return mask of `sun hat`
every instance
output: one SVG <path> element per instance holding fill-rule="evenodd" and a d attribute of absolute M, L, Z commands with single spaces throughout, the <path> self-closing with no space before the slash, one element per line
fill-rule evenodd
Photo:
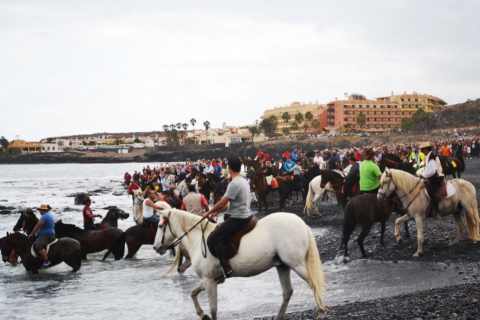
<path fill-rule="evenodd" d="M 374 153 L 373 148 L 365 148 L 364 150 L 365 158 L 369 159 L 370 158 L 374 155 Z"/>
<path fill-rule="evenodd" d="M 420 147 L 420 149 L 432 147 L 431 143 L 429 142 L 422 142 L 420 145 L 419 149 Z"/>
<path fill-rule="evenodd" d="M 39 206 L 41 207 L 36 208 L 36 210 L 43 211 L 47 211 L 51 209 L 51 207 L 49 205 L 43 204 L 41 205 Z"/>

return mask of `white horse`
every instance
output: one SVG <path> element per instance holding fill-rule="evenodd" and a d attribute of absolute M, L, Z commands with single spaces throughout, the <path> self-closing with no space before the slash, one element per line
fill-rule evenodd
<path fill-rule="evenodd" d="M 322 216 L 318 209 L 318 203 L 317 203 L 321 196 L 325 194 L 325 192 L 334 192 L 334 190 L 330 187 L 330 183 L 327 184 L 325 188 L 321 188 L 321 175 L 314 178 L 309 184 L 309 188 L 304 209 L 304 214 L 310 215 L 311 210 L 313 205 L 314 215 L 318 215 Z"/>
<path fill-rule="evenodd" d="M 143 206 L 142 206 L 144 198 L 143 193 L 141 189 L 139 189 L 133 191 L 134 202 L 133 211 L 133 217 L 136 224 L 142 224 L 143 222 Z"/>
<path fill-rule="evenodd" d="M 394 234 L 398 243 L 402 244 L 402 239 L 399 232 L 399 224 L 412 219 L 416 221 L 417 231 L 418 248 L 413 257 L 419 257 L 423 252 L 422 246 L 423 240 L 423 228 L 425 219 L 427 218 L 430 201 L 425 191 L 425 186 L 422 180 L 406 172 L 387 168 L 381 177 L 378 200 L 386 200 L 395 190 L 402 202 L 407 214 L 397 219 L 395 223 L 395 229 Z M 464 209 L 466 220 L 467 228 L 470 238 L 473 243 L 480 241 L 479 226 L 479 216 L 478 212 L 475 187 L 468 181 L 461 179 L 455 179 L 448 181 L 456 188 L 456 193 L 452 196 L 441 201 L 439 205 L 440 210 L 439 215 L 443 217 L 450 214 L 453 214 L 458 230 L 456 237 L 449 245 L 453 245 L 459 242 L 463 229 L 462 212 Z"/>
<path fill-rule="evenodd" d="M 317 247 L 310 228 L 297 215 L 286 213 L 274 213 L 258 221 L 256 228 L 242 238 L 238 254 L 229 261 L 234 270 L 233 277 L 248 277 L 260 274 L 273 267 L 277 268 L 283 292 L 283 302 L 276 319 L 283 319 L 290 299 L 293 293 L 290 277 L 291 268 L 310 285 L 313 291 L 318 308 L 318 318 L 324 318 L 326 310 L 322 297 L 325 279 Z M 197 313 L 202 320 L 211 319 L 203 311 L 198 301 L 197 296 L 201 291 L 206 290 L 208 297 L 212 319 L 217 319 L 217 285 L 225 280 L 214 280 L 223 276 L 219 260 L 212 255 L 206 246 L 206 240 L 211 232 L 215 230 L 216 225 L 205 220 L 201 221 L 201 217 L 176 209 L 168 209 L 162 211 L 163 218 L 159 226 L 154 245 L 154 249 L 160 254 L 164 254 L 169 246 L 177 239 L 188 233 L 185 237 L 181 238 L 181 243 L 189 253 L 192 260 L 193 269 L 202 280 L 192 288 L 191 294 Z M 177 263 L 177 254 L 173 266 L 167 273 L 172 271 Z M 206 251 L 206 257 L 202 254 Z"/>

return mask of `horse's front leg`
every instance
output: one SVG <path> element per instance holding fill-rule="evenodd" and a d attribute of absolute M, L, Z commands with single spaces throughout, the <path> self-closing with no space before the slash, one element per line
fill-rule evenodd
<path fill-rule="evenodd" d="M 418 247 L 417 252 L 412 256 L 414 257 L 418 257 L 423 254 L 423 248 L 422 248 L 424 236 L 423 231 L 424 221 L 425 220 L 419 217 L 418 217 L 414 220 L 416 221 L 417 231 Z"/>
<path fill-rule="evenodd" d="M 200 292 L 205 290 L 205 288 L 204 281 L 202 280 L 194 286 L 191 290 L 191 297 L 194 303 L 197 315 L 203 320 L 209 319 L 210 318 L 206 315 L 205 315 L 198 301 L 197 297 Z"/>
<path fill-rule="evenodd" d="M 399 229 L 399 225 L 403 222 L 410 220 L 410 218 L 406 213 L 405 215 L 399 218 L 395 221 L 394 234 L 395 237 L 398 243 L 401 245 L 403 241 L 400 235 Z"/>
<path fill-rule="evenodd" d="M 204 283 L 208 298 L 210 307 L 211 318 L 212 320 L 216 320 L 217 318 L 217 283 L 215 280 L 211 279 L 204 279 L 203 281 Z M 204 320 L 203 317 L 202 320 Z"/>

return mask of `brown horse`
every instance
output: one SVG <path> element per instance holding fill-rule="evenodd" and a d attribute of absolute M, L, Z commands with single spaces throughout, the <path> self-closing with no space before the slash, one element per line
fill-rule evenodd
<path fill-rule="evenodd" d="M 363 244 L 364 240 L 369 233 L 374 223 L 379 222 L 381 223 L 381 229 L 380 244 L 384 246 L 384 237 L 386 221 L 387 221 L 393 211 L 395 211 L 393 204 L 388 201 L 380 204 L 375 195 L 364 194 L 353 198 L 346 206 L 344 213 L 344 219 L 342 243 L 340 249 L 344 248 L 344 258 L 348 257 L 348 243 L 351 235 L 359 223 L 362 229 L 357 241 L 364 259 L 368 257 L 365 251 Z"/>
<path fill-rule="evenodd" d="M 250 176 L 251 184 L 254 188 L 257 195 L 258 201 L 259 211 L 262 211 L 262 203 L 267 211 L 268 209 L 268 205 L 266 199 L 267 195 L 270 193 L 270 189 L 266 185 L 260 165 L 257 161 L 249 160 L 247 162 L 247 166 L 252 166 L 254 169 L 254 173 Z M 278 185 L 279 196 L 281 196 L 280 190 L 282 185 L 287 179 L 283 177 L 277 177 L 273 179 L 275 179 Z"/>
<path fill-rule="evenodd" d="M 342 206 L 343 209 L 345 209 L 348 200 L 343 192 L 344 180 L 346 178 L 336 171 L 328 170 L 321 170 L 321 188 L 325 188 L 328 183 L 330 183 L 330 186 L 334 191 L 338 201 Z M 352 193 L 352 198 L 359 195 L 364 194 L 360 190 L 359 186 L 356 186 Z"/>
<path fill-rule="evenodd" d="M 43 259 L 35 258 L 31 253 L 31 248 L 34 242 L 25 235 L 16 232 L 8 235 L 0 240 L 0 247 L 3 261 L 6 262 L 10 257 L 12 249 L 16 251 L 20 255 L 23 265 L 28 272 L 32 272 L 34 274 L 38 274 L 38 270 L 42 267 Z M 79 270 L 81 266 L 81 250 L 80 243 L 73 239 L 65 238 L 63 239 L 59 239 L 56 243 L 52 244 L 48 252 L 48 257 L 52 266 L 59 264 L 63 261 L 72 268 L 72 272 L 75 272 Z"/>
<path fill-rule="evenodd" d="M 96 253 L 110 248 L 119 239 L 123 232 L 123 231 L 117 228 L 109 228 L 101 230 L 85 230 L 71 224 L 64 224 L 61 220 L 55 224 L 55 232 L 58 238 L 63 238 L 68 237 L 76 240 L 81 244 L 82 259 L 87 259 L 87 254 Z M 116 260 L 121 259 L 123 255 L 124 248 L 115 248 L 113 252 Z"/>
<path fill-rule="evenodd" d="M 453 158 L 451 160 L 452 163 L 455 163 L 455 167 L 452 170 L 444 158 L 445 157 L 439 156 L 440 161 L 442 166 L 443 172 L 445 176 L 450 175 L 452 175 L 454 179 L 455 177 L 456 179 L 456 174 L 458 174 L 458 178 L 461 178 L 461 173 L 465 171 L 466 166 L 463 157 Z"/>

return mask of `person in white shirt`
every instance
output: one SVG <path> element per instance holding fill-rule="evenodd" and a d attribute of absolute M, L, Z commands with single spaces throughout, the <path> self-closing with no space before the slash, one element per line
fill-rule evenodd
<path fill-rule="evenodd" d="M 420 145 L 421 152 L 426 153 L 425 160 L 425 168 L 423 172 L 418 175 L 422 177 L 429 180 L 430 184 L 430 188 L 428 189 L 428 193 L 430 197 L 432 206 L 438 214 L 440 212 L 439 207 L 439 202 L 436 196 L 437 191 L 441 187 L 444 180 L 444 175 L 442 170 L 442 166 L 440 165 L 436 155 L 432 153 L 433 146 L 429 142 L 425 142 Z"/>
<path fill-rule="evenodd" d="M 324 167 L 325 163 L 325 162 L 323 158 L 320 153 L 321 152 L 317 152 L 313 160 L 314 164 L 317 164 L 320 168 L 321 170 Z"/>

